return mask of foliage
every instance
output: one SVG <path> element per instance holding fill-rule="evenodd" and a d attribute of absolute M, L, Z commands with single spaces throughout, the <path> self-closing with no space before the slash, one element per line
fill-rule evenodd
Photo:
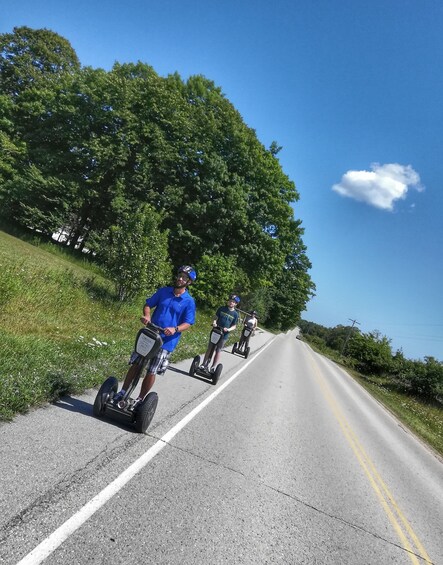
<path fill-rule="evenodd" d="M 348 341 L 353 332 L 358 332 L 358 328 L 353 328 L 348 326 L 339 325 L 330 329 L 325 338 L 326 345 L 330 348 L 340 352 L 343 352 Z"/>
<path fill-rule="evenodd" d="M 41 81 L 46 80 L 48 76 L 57 79 L 64 73 L 73 72 L 79 69 L 80 65 L 77 56 L 68 41 L 52 31 L 44 29 L 34 30 L 25 26 L 14 28 L 13 33 L 5 34 L 0 34 L 0 82 L 2 86 L 2 90 L 12 96 L 16 96 L 33 87 Z"/>
<path fill-rule="evenodd" d="M 197 266 L 198 277 L 196 283 L 192 289 L 192 293 L 195 299 L 200 303 L 210 307 L 215 308 L 226 303 L 228 296 L 232 293 L 240 293 L 238 289 L 246 287 L 245 276 L 237 266 L 233 257 L 226 257 L 219 253 L 212 256 L 204 255 Z"/>
<path fill-rule="evenodd" d="M 120 224 L 111 226 L 100 243 L 102 261 L 106 272 L 116 285 L 119 301 L 130 300 L 136 297 L 142 290 L 151 293 L 168 279 L 171 271 L 168 259 L 167 244 L 167 233 L 161 233 L 158 228 L 158 216 L 148 205 L 144 205 L 140 210 L 128 213 L 122 217 Z"/>
<path fill-rule="evenodd" d="M 2 191 L 7 195 L 8 188 L 16 175 L 17 163 L 19 159 L 23 154 L 24 150 L 24 144 L 14 140 L 13 104 L 9 97 L 4 95 L 0 94 L 0 202 L 2 202 Z"/>
<path fill-rule="evenodd" d="M 348 343 L 347 350 L 347 354 L 357 362 L 357 369 L 366 374 L 373 374 L 377 375 L 384 374 L 389 371 L 391 365 L 392 351 L 391 353 L 390 340 L 385 336 L 381 336 L 379 332 L 376 331 L 366 334 L 359 332 L 354 332 Z"/>
<path fill-rule="evenodd" d="M 401 352 L 397 352 L 393 359 L 393 376 L 414 394 L 432 398 L 442 394 L 443 392 L 443 363 L 430 356 L 424 357 L 424 362 L 416 360 L 405 359 Z"/>
<path fill-rule="evenodd" d="M 299 197 L 294 183 L 284 173 L 278 160 L 279 147 L 276 141 L 267 150 L 218 86 L 203 76 L 193 76 L 184 81 L 176 74 L 163 78 L 145 63 L 115 64 L 110 72 L 81 66 L 70 44 L 54 32 L 21 27 L 0 36 L 0 119 L 4 125 L 0 139 L 5 152 L 0 158 L 0 196 L 3 215 L 51 239 L 54 233 L 62 234 L 58 242 L 69 248 L 88 251 L 99 264 L 109 264 L 121 298 L 133 296 L 137 291 L 134 253 L 122 253 L 118 262 L 116 252 L 102 243 L 110 239 L 124 250 L 123 239 L 134 249 L 134 227 L 128 219 L 128 210 L 144 210 L 146 205 L 159 212 L 155 217 L 149 212 L 151 233 L 162 249 L 167 237 L 168 262 L 162 252 L 158 254 L 160 271 L 164 262 L 196 265 L 204 276 L 195 288 L 199 301 L 213 304 L 233 288 L 248 299 L 250 308 L 256 308 L 254 297 L 260 300 L 261 322 L 269 320 L 275 328 L 286 329 L 295 325 L 315 289 L 308 273 L 311 266 L 302 240 L 303 232 L 300 221 L 294 218 L 294 205 Z M 124 273 L 131 273 L 123 284 Z"/>
<path fill-rule="evenodd" d="M 384 376 L 392 385 L 401 387 L 404 391 L 425 398 L 439 398 L 443 393 L 443 363 L 432 357 L 425 357 L 423 361 L 406 359 L 401 351 L 397 351 L 393 356 L 389 339 L 376 330 L 366 334 L 362 333 L 356 328 L 341 326 L 329 328 L 301 319 L 299 326 L 305 339 L 322 351 L 332 355 L 337 360 L 351 368 L 355 368 L 365 375 L 372 377 Z M 342 358 L 343 346 L 348 336 L 351 336 L 346 349 L 346 358 Z"/>
<path fill-rule="evenodd" d="M 291 221 L 291 231 L 293 238 L 283 237 L 283 242 L 286 253 L 283 269 L 272 277 L 271 306 L 268 321 L 269 325 L 276 329 L 287 330 L 293 327 L 294 320 L 298 321 L 301 313 L 306 307 L 307 300 L 315 296 L 315 286 L 308 274 L 311 264 L 306 254 L 306 249 L 301 238 L 303 231 L 300 222 Z"/>
<path fill-rule="evenodd" d="M 258 286 L 250 289 L 248 292 L 241 295 L 241 309 L 244 311 L 249 311 L 254 310 L 258 313 L 257 316 L 260 325 L 267 319 L 269 323 L 270 314 L 272 310 L 272 288 L 268 286 Z M 268 327 L 270 327 L 268 322 Z"/>

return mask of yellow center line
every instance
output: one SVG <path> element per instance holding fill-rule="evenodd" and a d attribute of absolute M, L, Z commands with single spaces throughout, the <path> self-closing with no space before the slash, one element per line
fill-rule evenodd
<path fill-rule="evenodd" d="M 316 379 L 329 405 L 357 459 L 362 467 L 386 514 L 404 547 L 407 551 L 412 563 L 419 565 L 419 561 L 411 544 L 410 539 L 418 552 L 421 558 L 432 564 L 432 561 L 406 518 L 378 472 L 374 464 L 360 443 L 356 435 L 340 409 L 331 392 L 330 388 L 322 375 L 314 358 L 311 354 Z M 406 534 L 409 534 L 410 540 L 408 539 Z M 402 528 L 403 523 L 404 531 Z"/>

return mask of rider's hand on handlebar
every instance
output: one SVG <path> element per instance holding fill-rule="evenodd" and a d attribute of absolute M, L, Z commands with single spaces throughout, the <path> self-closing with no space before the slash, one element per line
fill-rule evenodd
<path fill-rule="evenodd" d="M 150 317 L 142 316 L 140 319 L 141 323 L 144 323 L 142 324 L 146 325 L 151 322 Z"/>

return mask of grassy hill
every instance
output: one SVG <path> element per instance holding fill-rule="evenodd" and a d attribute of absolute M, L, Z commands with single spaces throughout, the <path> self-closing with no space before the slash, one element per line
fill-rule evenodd
<path fill-rule="evenodd" d="M 103 275 L 97 267 L 80 258 L 72 257 L 57 246 L 35 240 L 28 243 L 0 230 L 0 419 L 10 419 L 14 414 L 47 401 L 52 401 L 67 393 L 75 393 L 100 384 L 109 373 L 121 378 L 126 374 L 128 358 L 133 348 L 135 336 L 140 326 L 139 320 L 145 296 L 141 296 L 132 304 L 122 304 L 116 301 L 113 286 Z M 183 334 L 181 341 L 172 358 L 175 362 L 205 350 L 212 312 L 205 312 L 199 309 L 196 325 L 188 332 Z"/>

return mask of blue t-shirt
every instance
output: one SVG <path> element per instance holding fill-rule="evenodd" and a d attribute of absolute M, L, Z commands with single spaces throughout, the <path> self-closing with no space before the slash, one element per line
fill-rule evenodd
<path fill-rule="evenodd" d="M 196 303 L 187 290 L 179 296 L 175 296 L 173 287 L 163 287 L 156 291 L 152 296 L 147 298 L 146 303 L 151 309 L 155 308 L 151 318 L 152 323 L 161 327 L 175 327 L 183 323 L 195 324 Z M 170 336 L 161 335 L 163 342 L 163 348 L 171 352 L 175 349 L 182 333 L 178 332 Z"/>

